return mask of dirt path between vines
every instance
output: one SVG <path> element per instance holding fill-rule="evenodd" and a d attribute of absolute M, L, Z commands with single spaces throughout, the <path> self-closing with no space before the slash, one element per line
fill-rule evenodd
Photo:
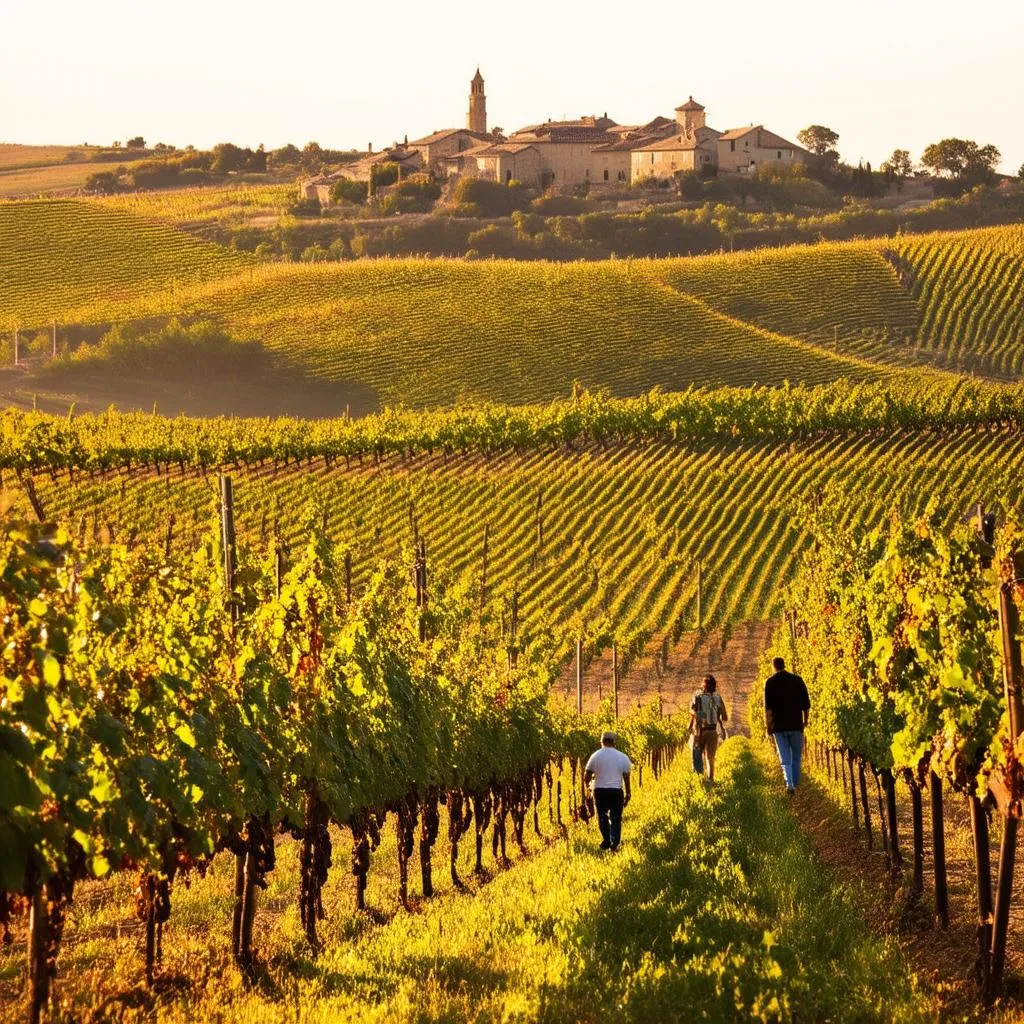
<path fill-rule="evenodd" d="M 925 798 L 925 889 L 916 897 L 910 885 L 911 813 L 909 793 L 903 784 L 897 786 L 899 837 L 906 872 L 900 880 L 891 881 L 881 841 L 873 788 L 870 792 L 874 843 L 869 851 L 863 828 L 855 829 L 844 790 L 813 768 L 805 756 L 805 781 L 792 808 L 820 860 L 848 882 L 860 911 L 878 933 L 897 939 L 918 976 L 937 991 L 943 1020 L 985 1020 L 973 976 L 976 953 L 976 922 L 973 855 L 967 814 L 961 798 L 946 793 L 945 818 L 951 927 L 943 932 L 935 923 L 928 802 Z M 624 710 L 661 695 L 666 714 L 684 713 L 705 672 L 714 673 L 733 716 L 732 731 L 758 735 L 760 729 L 751 729 L 747 711 L 749 695 L 759 683 L 759 657 L 770 642 L 771 624 L 750 622 L 708 633 L 684 633 L 677 643 L 669 645 L 666 665 L 660 637 L 648 645 L 650 652 L 629 666 L 620 683 L 620 709 Z M 1018 871 L 1008 945 L 1007 974 L 1019 992 L 1024 974 L 1024 871 Z M 584 707 L 592 711 L 611 690 L 612 665 L 610 650 L 587 666 L 584 676 Z M 575 700 L 575 664 L 568 665 L 560 682 L 565 696 Z M 1011 1006 L 999 1022 L 1024 1021 L 1024 1012 Z M 998 822 L 992 820 L 993 873 L 999 840 Z"/>

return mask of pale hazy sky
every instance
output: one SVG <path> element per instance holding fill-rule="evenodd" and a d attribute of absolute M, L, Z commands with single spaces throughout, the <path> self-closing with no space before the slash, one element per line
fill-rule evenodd
<path fill-rule="evenodd" d="M 120 0 L 0 0 L 0 141 L 33 143 L 106 143 L 141 133 L 148 141 L 205 147 L 222 140 L 271 147 L 314 139 L 326 147 L 376 147 L 464 123 L 469 80 L 479 62 L 486 84 L 489 124 L 511 129 L 546 119 L 605 112 L 621 123 L 641 122 L 671 111 L 691 94 L 707 107 L 709 124 L 720 129 L 759 122 L 790 138 L 808 123 L 824 123 L 839 132 L 843 158 L 878 163 L 896 147 L 908 148 L 916 160 L 926 144 L 951 134 L 997 145 L 1003 155 L 1002 170 L 1014 173 L 1024 160 L 1024 0 L 734 0 L 730 2 L 593 2 L 368 0 L 280 4 L 256 0 L 173 0 L 169 3 Z"/>

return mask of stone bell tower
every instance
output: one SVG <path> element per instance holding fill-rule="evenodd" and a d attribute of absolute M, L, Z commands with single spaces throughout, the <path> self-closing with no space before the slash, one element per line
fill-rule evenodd
<path fill-rule="evenodd" d="M 471 82 L 471 89 L 469 99 L 469 108 L 467 116 L 467 130 L 486 135 L 487 129 L 486 102 L 484 87 L 484 81 L 478 68 Z"/>
<path fill-rule="evenodd" d="M 692 135 L 696 129 L 705 127 L 706 123 L 705 108 L 693 99 L 692 94 L 687 102 L 676 108 L 676 121 L 685 134 Z"/>

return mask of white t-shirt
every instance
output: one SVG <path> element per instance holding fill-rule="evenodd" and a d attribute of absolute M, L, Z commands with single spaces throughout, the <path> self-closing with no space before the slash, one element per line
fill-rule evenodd
<path fill-rule="evenodd" d="M 603 746 L 591 756 L 585 766 L 585 771 L 594 772 L 594 778 L 592 784 L 593 789 L 603 788 L 622 789 L 624 775 L 630 773 L 632 765 L 628 757 L 616 748 Z"/>

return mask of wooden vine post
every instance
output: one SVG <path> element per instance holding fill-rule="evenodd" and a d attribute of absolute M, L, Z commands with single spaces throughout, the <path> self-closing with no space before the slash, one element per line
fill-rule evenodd
<path fill-rule="evenodd" d="M 987 994 L 992 991 L 991 967 L 992 963 L 991 951 L 993 942 L 993 902 L 989 830 L 987 813 L 980 799 L 973 792 L 968 798 L 976 877 L 976 895 L 978 918 L 977 934 L 978 950 L 976 965 L 976 975 L 982 991 Z M 983 506 L 979 503 L 976 508 L 978 530 L 984 541 L 991 542 L 994 525 L 994 518 L 985 517 Z M 991 557 L 986 553 L 981 556 L 982 569 L 991 566 Z"/>
<path fill-rule="evenodd" d="M 849 768 L 849 793 L 851 801 L 851 811 L 855 830 L 860 828 L 858 794 L 855 769 L 855 756 L 852 751 L 848 751 L 845 759 L 843 779 L 845 789 L 846 777 L 845 767 L 847 763 Z"/>
<path fill-rule="evenodd" d="M 702 559 L 697 559 L 697 583 L 696 606 L 696 622 L 697 630 L 700 631 L 703 627 L 703 570 Z"/>
<path fill-rule="evenodd" d="M 987 995 L 994 998 L 1002 989 L 1020 814 L 1020 801 L 1002 785 L 1002 780 L 993 779 L 992 791 L 1001 812 L 1003 827 L 999 858 L 989 960 Z M 1015 587 L 1024 580 L 1024 554 L 1018 553 L 1013 558 L 1013 578 L 1002 583 L 999 590 L 999 617 L 1003 656 L 1004 692 L 1009 718 L 1009 743 L 1013 750 L 1024 726 L 1024 701 L 1021 690 L 1024 685 L 1024 670 L 1019 640 L 1020 614 L 1015 598 Z"/>
<path fill-rule="evenodd" d="M 489 524 L 485 523 L 484 528 L 481 567 L 481 574 L 479 600 L 481 615 L 486 606 L 487 598 L 487 586 L 489 543 Z"/>
<path fill-rule="evenodd" d="M 583 640 L 582 635 L 577 638 L 576 647 L 576 709 L 578 714 L 582 714 L 583 710 Z"/>
<path fill-rule="evenodd" d="M 612 651 L 612 676 L 613 698 L 613 708 L 615 721 L 619 719 L 619 664 L 617 644 L 613 642 Z"/>
<path fill-rule="evenodd" d="M 934 873 L 935 913 L 937 922 L 943 930 L 948 929 L 949 923 L 948 885 L 945 850 L 943 795 L 942 778 L 932 770 L 929 775 L 929 785 Z"/>
<path fill-rule="evenodd" d="M 912 807 L 913 863 L 913 891 L 918 894 L 922 893 L 924 889 L 924 852 L 923 829 L 923 803 L 921 789 L 916 778 L 909 781 Z"/>
<path fill-rule="evenodd" d="M 416 558 L 414 562 L 414 577 L 416 592 L 416 604 L 419 611 L 419 638 L 421 642 L 425 641 L 427 632 L 425 610 L 426 612 L 428 584 L 426 543 L 424 539 L 418 539 L 416 546 Z"/>
<path fill-rule="evenodd" d="M 232 922 L 232 954 L 242 962 L 247 962 L 250 956 L 247 939 L 250 935 L 255 896 L 255 867 L 251 850 L 238 848 L 235 854 L 235 897 Z M 221 473 L 220 478 L 221 534 L 224 580 L 227 606 L 232 624 L 237 622 L 239 609 L 235 600 L 236 555 L 236 541 L 233 506 L 233 487 L 231 477 Z M 245 846 L 252 847 L 252 836 L 247 828 Z"/>
<path fill-rule="evenodd" d="M 518 589 L 514 589 L 511 597 L 510 610 L 510 623 L 508 655 L 508 670 L 510 674 L 517 666 L 518 658 L 519 593 Z"/>

